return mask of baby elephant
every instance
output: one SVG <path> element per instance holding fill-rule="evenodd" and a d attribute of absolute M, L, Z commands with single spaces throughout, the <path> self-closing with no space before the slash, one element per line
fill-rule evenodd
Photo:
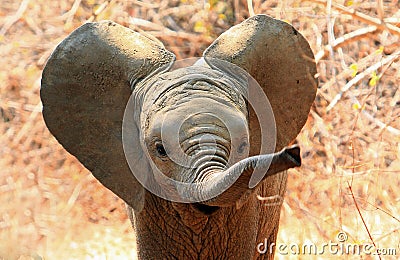
<path fill-rule="evenodd" d="M 105 186 L 126 202 L 137 240 L 138 255 L 140 259 L 272 259 L 274 250 L 260 250 L 260 242 L 266 248 L 276 241 L 281 206 L 286 187 L 287 169 L 301 165 L 300 152 L 297 146 L 288 147 L 304 125 L 317 89 L 316 70 L 313 54 L 307 41 L 291 25 L 264 15 L 256 15 L 231 28 L 216 39 L 197 62 L 175 62 L 175 56 L 158 43 L 125 27 L 109 21 L 84 24 L 59 44 L 48 61 L 42 76 L 41 97 L 43 104 L 43 114 L 47 127 L 68 152 L 72 154 Z"/>

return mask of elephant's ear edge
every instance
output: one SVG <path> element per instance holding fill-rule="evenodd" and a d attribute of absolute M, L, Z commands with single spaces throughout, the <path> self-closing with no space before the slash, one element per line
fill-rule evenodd
<path fill-rule="evenodd" d="M 256 15 L 233 27 L 219 36 L 205 51 L 203 55 L 212 68 L 212 59 L 221 59 L 232 63 L 245 70 L 258 82 L 271 103 L 277 127 L 277 135 L 276 150 L 280 150 L 294 139 L 301 130 L 307 119 L 310 108 L 315 98 L 318 82 L 315 76 L 317 72 L 313 53 L 307 41 L 297 30 L 287 23 L 270 17 L 266 15 Z M 250 116 L 250 132 L 252 136 L 252 155 L 257 154 L 253 149 L 259 149 L 260 145 L 261 135 L 256 116 L 253 112 Z M 213 65 L 218 67 L 218 62 Z"/>
<path fill-rule="evenodd" d="M 125 107 L 131 94 L 131 83 L 136 82 L 148 76 L 168 69 L 174 62 L 175 56 L 153 41 L 127 28 L 110 21 L 84 24 L 73 32 L 56 47 L 43 70 L 40 94 L 43 105 L 43 116 L 46 124 L 50 131 L 68 152 L 75 156 L 101 183 L 122 199 L 136 211 L 140 211 L 143 207 L 144 199 L 144 189 L 131 172 L 125 158 L 122 143 L 122 123 Z M 136 140 L 138 149 L 140 149 L 139 136 L 133 136 Z"/>

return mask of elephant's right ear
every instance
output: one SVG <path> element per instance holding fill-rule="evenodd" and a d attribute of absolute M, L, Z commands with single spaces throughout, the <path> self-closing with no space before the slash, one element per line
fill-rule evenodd
<path fill-rule="evenodd" d="M 225 71 L 225 63 L 219 63 L 218 60 L 226 61 L 234 64 L 245 70 L 257 81 L 268 98 L 271 104 L 275 118 L 277 130 L 277 140 L 276 144 L 277 150 L 281 150 L 291 142 L 301 130 L 307 119 L 309 111 L 316 94 L 318 81 L 315 77 L 317 72 L 313 53 L 306 39 L 293 27 L 287 23 L 265 15 L 256 15 L 231 28 L 216 39 L 204 53 L 205 59 L 210 66 Z M 257 115 L 250 110 L 250 123 L 251 149 L 255 148 L 255 152 L 251 152 L 252 156 L 259 153 L 261 134 Z"/>
<path fill-rule="evenodd" d="M 42 81 L 40 94 L 43 104 L 43 116 L 47 126 L 52 133 L 68 152 L 74 155 L 100 182 L 117 195 L 137 211 L 142 210 L 144 199 L 144 189 L 131 172 L 126 160 L 122 143 L 122 124 L 125 108 L 135 84 L 141 80 L 156 73 L 167 70 L 174 62 L 175 56 L 153 41 L 127 28 L 109 21 L 105 21 L 97 23 L 88 23 L 81 26 L 58 45 L 48 61 L 42 75 Z M 133 130 L 136 149 L 141 149 L 137 128 Z M 139 151 L 135 153 L 138 157 L 143 152 Z"/>

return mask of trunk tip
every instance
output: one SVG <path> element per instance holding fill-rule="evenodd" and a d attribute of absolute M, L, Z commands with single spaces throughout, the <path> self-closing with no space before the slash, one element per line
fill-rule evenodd
<path fill-rule="evenodd" d="M 300 147 L 296 144 L 297 145 L 293 145 L 284 149 L 287 155 L 289 155 L 294 164 L 298 167 L 301 166 L 301 160 L 300 151 Z"/>

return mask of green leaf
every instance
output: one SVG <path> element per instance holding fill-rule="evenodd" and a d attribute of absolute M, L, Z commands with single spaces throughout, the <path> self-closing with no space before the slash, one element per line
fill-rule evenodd
<path fill-rule="evenodd" d="M 349 67 L 352 71 L 351 76 L 354 77 L 355 77 L 358 72 L 358 65 L 354 63 L 349 66 Z"/>
<path fill-rule="evenodd" d="M 376 73 L 376 71 L 375 71 L 371 74 L 371 78 L 369 82 L 369 86 L 373 87 L 376 86 L 377 83 L 379 79 L 379 77 Z"/>

